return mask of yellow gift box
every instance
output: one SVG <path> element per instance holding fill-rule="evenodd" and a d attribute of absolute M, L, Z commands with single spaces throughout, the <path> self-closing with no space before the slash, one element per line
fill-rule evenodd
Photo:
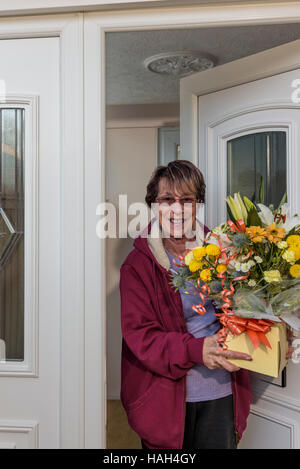
<path fill-rule="evenodd" d="M 288 351 L 288 344 L 286 334 L 286 327 L 284 323 L 276 323 L 272 326 L 270 331 L 265 334 L 271 346 L 271 349 L 262 343 L 261 342 L 255 350 L 255 348 L 246 331 L 245 331 L 238 335 L 235 335 L 229 332 L 225 342 L 229 350 L 241 352 L 251 355 L 253 360 L 251 361 L 236 359 L 229 359 L 227 360 L 239 367 L 270 376 L 274 377 L 278 377 L 288 362 L 285 357 Z"/>

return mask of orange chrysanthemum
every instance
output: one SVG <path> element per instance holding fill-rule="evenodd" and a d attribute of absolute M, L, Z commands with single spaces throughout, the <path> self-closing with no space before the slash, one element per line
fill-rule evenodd
<path fill-rule="evenodd" d="M 246 227 L 246 232 L 250 238 L 254 243 L 259 242 L 261 242 L 265 237 L 266 239 L 267 234 L 266 230 L 262 228 L 259 226 L 252 226 L 247 228 Z"/>
<path fill-rule="evenodd" d="M 266 227 L 267 233 L 267 237 L 270 242 L 275 243 L 279 242 L 280 241 L 285 237 L 286 233 L 285 229 L 283 228 L 278 228 L 274 223 Z"/>

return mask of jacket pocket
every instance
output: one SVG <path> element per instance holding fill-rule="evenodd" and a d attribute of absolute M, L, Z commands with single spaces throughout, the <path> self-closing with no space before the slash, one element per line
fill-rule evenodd
<path fill-rule="evenodd" d="M 159 449 L 181 449 L 181 440 L 184 429 L 184 392 L 183 388 L 184 384 L 183 380 L 177 381 L 170 380 L 159 376 L 151 385 L 147 391 L 136 401 L 127 407 L 128 422 L 133 429 L 145 442 L 146 446 Z"/>
<path fill-rule="evenodd" d="M 157 386 L 158 381 L 154 380 L 152 382 L 146 391 L 139 397 L 131 403 L 128 403 L 126 407 L 127 407 L 128 410 L 133 410 L 140 407 L 142 405 L 147 401 L 147 399 L 151 397 L 151 394 L 156 384 Z"/>

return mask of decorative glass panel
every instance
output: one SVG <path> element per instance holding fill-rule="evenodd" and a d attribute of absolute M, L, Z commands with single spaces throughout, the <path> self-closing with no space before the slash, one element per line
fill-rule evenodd
<path fill-rule="evenodd" d="M 227 195 L 240 192 L 243 197 L 245 195 L 254 202 L 260 202 L 259 194 L 261 179 L 263 183 L 264 195 L 264 204 L 267 205 L 273 204 L 276 209 L 286 191 L 286 133 L 282 131 L 273 131 L 260 133 L 250 134 L 230 140 L 227 144 Z M 272 378 L 265 375 L 256 374 L 257 377 L 272 384 L 284 387 L 286 386 L 286 370 L 285 368 L 279 378 Z"/>
<path fill-rule="evenodd" d="M 24 109 L 0 108 L 0 115 L 0 335 L 2 350 L 6 360 L 24 360 Z"/>
<path fill-rule="evenodd" d="M 280 202 L 286 190 L 286 133 L 282 131 L 273 131 L 246 135 L 230 140 L 227 144 L 227 194 L 232 194 L 235 192 L 239 192 L 253 201 L 259 201 L 259 192 L 261 177 L 263 181 L 264 193 L 264 203 L 267 205 L 272 204 L 276 207 Z"/>

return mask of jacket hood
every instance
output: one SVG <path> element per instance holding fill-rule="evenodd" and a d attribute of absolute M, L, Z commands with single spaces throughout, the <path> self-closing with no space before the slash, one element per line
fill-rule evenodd
<path fill-rule="evenodd" d="M 162 239 L 162 233 L 159 221 L 155 216 L 149 223 L 148 225 L 135 240 L 133 244 L 135 248 L 141 251 L 153 260 L 154 259 L 159 266 L 166 270 L 170 270 L 170 263 L 169 258 L 165 250 Z M 203 240 L 205 236 L 209 230 L 201 221 L 196 218 L 196 241 L 192 242 L 190 247 L 195 247 L 203 244 Z M 189 243 L 187 243 L 187 248 L 189 248 Z"/>

